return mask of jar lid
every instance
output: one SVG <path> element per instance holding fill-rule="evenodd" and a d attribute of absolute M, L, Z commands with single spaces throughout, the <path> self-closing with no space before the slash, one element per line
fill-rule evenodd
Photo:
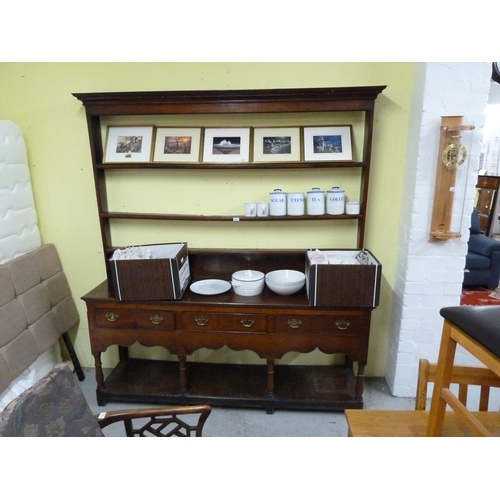
<path fill-rule="evenodd" d="M 254 270 L 239 270 L 241 271 L 237 271 L 232 274 L 232 278 L 241 281 L 247 282 L 258 281 L 263 279 L 265 275 L 262 272 Z"/>
<path fill-rule="evenodd" d="M 327 191 L 330 193 L 331 192 L 342 193 L 340 192 L 345 192 L 345 190 L 344 190 L 339 187 L 332 187 L 332 189 Z"/>

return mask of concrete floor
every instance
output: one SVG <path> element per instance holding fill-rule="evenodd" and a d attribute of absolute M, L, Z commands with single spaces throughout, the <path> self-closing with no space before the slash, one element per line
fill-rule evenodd
<path fill-rule="evenodd" d="M 343 412 L 305 411 L 294 411 L 276 410 L 274 414 L 269 415 L 262 409 L 239 409 L 213 407 L 212 412 L 204 426 L 203 437 L 347 437 L 347 423 Z M 392 396 L 387 385 L 382 378 L 365 378 L 364 408 L 401 409 L 413 409 L 415 400 L 411 398 L 397 398 Z M 84 368 L 85 380 L 80 385 L 94 414 L 118 409 L 146 407 L 151 405 L 111 402 L 104 406 L 97 406 L 95 393 L 96 385 L 94 368 Z M 111 437 L 125 436 L 121 424 L 115 424 L 104 429 L 105 435 Z"/>

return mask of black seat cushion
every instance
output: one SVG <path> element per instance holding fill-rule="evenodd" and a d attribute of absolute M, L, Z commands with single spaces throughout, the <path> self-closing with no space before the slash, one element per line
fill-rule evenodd
<path fill-rule="evenodd" d="M 469 336 L 498 357 L 500 357 L 500 306 L 456 306 L 442 308 L 440 311 L 441 316 L 463 331 Z"/>

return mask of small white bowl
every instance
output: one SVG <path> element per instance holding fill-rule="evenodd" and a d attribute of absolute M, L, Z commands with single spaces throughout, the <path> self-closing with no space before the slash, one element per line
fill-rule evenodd
<path fill-rule="evenodd" d="M 246 296 L 254 296 L 262 293 L 264 286 L 264 280 L 265 276 L 263 272 L 252 270 L 241 270 L 243 271 L 238 271 L 232 274 L 232 279 L 231 283 L 234 291 L 237 295 Z"/>
<path fill-rule="evenodd" d="M 271 290 L 280 295 L 290 295 L 299 291 L 305 285 L 305 274 L 299 271 L 291 270 L 275 270 L 277 271 L 272 271 L 266 274 L 265 280 L 266 284 Z"/>

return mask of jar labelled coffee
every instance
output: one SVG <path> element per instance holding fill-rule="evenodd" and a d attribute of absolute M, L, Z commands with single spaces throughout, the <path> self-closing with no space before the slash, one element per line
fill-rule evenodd
<path fill-rule="evenodd" d="M 345 210 L 345 191 L 337 187 L 332 187 L 332 189 L 327 191 L 326 208 L 327 214 L 332 215 L 339 215 L 344 214 Z"/>

